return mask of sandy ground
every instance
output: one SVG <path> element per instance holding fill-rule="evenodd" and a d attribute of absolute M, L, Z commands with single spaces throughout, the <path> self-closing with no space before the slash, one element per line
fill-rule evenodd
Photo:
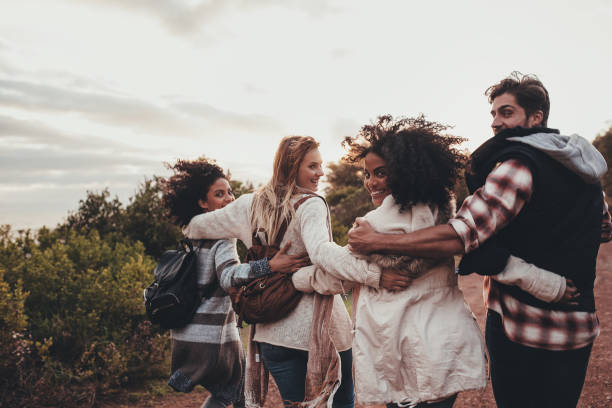
<path fill-rule="evenodd" d="M 590 362 L 586 381 L 578 407 L 583 408 L 597 408 L 612 407 L 612 242 L 601 246 L 597 267 L 597 278 L 595 287 L 598 315 L 601 325 L 601 334 L 595 343 Z M 171 394 L 159 399 L 155 399 L 129 404 L 103 404 L 102 408 L 121 408 L 126 407 L 149 408 L 169 408 L 173 407 L 196 408 L 200 407 L 207 394 L 202 388 L 189 394 Z M 460 277 L 460 285 L 471 308 L 478 320 L 480 327 L 484 327 L 485 312 L 482 300 L 482 278 L 478 276 Z M 484 390 L 467 392 L 460 394 L 454 408 L 481 408 L 496 407 L 492 392 L 490 382 Z M 282 407 L 280 397 L 273 382 L 265 407 Z M 367 406 L 370 408 L 384 408 L 380 406 Z M 367 407 L 357 404 L 357 408 Z"/>

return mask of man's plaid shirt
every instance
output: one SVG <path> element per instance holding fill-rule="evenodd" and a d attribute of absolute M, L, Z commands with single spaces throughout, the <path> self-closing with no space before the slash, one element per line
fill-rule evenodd
<path fill-rule="evenodd" d="M 484 283 L 485 306 L 501 315 L 505 332 L 510 340 L 526 346 L 550 350 L 571 350 L 584 347 L 593 342 L 600 332 L 598 319 L 595 313 L 578 311 L 569 311 L 547 310 L 528 305 L 499 290 L 499 286 L 494 279 L 485 276 Z M 466 253 L 475 249 L 516 217 L 533 193 L 533 183 L 531 171 L 518 160 L 511 159 L 499 164 L 487 177 L 485 184 L 465 200 L 456 217 L 449 221 L 464 243 Z M 610 223 L 610 216 L 604 201 L 603 223 Z"/>

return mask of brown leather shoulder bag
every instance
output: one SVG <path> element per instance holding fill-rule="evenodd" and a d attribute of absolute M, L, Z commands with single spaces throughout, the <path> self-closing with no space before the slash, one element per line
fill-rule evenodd
<path fill-rule="evenodd" d="M 233 308 L 238 316 L 238 326 L 241 327 L 243 321 L 250 324 L 257 323 L 268 323 L 280 320 L 288 315 L 296 308 L 303 294 L 295 288 L 292 282 L 290 273 L 275 272 L 254 280 L 247 284 L 240 287 L 230 288 L 229 293 Z M 271 259 L 280 249 L 280 245 L 288 226 L 289 222 L 285 221 L 281 226 L 273 245 L 265 245 L 259 237 L 262 229 L 254 230 L 253 235 L 253 246 L 247 251 L 246 262 L 266 258 Z M 294 206 L 295 211 L 304 202 L 313 197 L 319 197 L 325 201 L 323 197 L 315 194 L 309 194 L 298 200 Z"/>

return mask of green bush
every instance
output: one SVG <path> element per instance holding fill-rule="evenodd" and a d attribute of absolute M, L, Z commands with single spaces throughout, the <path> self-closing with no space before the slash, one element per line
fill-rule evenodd
<path fill-rule="evenodd" d="M 154 260 L 145 254 L 144 245 L 138 241 L 118 240 L 112 235 L 102 238 L 94 228 L 86 234 L 71 230 L 61 232 L 41 230 L 40 238 L 22 232 L 14 239 L 10 237 L 10 229 L 6 228 L 0 238 L 0 323 L 1 335 L 0 368 L 7 374 L 0 390 L 3 401 L 12 401 L 11 406 L 57 404 L 59 400 L 63 406 L 78 406 L 93 396 L 167 372 L 169 337 L 155 330 L 145 319 L 142 297 L 143 290 L 152 280 Z M 18 370 L 10 372 L 17 365 Z"/>
<path fill-rule="evenodd" d="M 65 407 L 93 406 L 97 397 L 111 394 L 127 385 L 140 385 L 169 373 L 169 336 L 150 324 L 145 317 L 142 292 L 152 282 L 155 260 L 164 250 L 174 247 L 182 235 L 180 229 L 168 222 L 161 200 L 160 178 L 154 176 L 140 184 L 126 207 L 106 189 L 101 192 L 87 192 L 86 199 L 80 200 L 78 210 L 69 214 L 65 222 L 52 229 L 44 227 L 34 234 L 30 231 L 12 231 L 9 225 L 0 225 L 0 407 L 60 406 Z M 252 184 L 231 180 L 237 196 L 253 190 Z"/>
<path fill-rule="evenodd" d="M 24 358 L 23 354 L 30 345 L 26 340 L 20 348 L 18 344 L 22 339 L 27 327 L 27 318 L 24 311 L 24 306 L 28 293 L 23 291 L 21 281 L 18 281 L 16 286 L 13 290 L 8 283 L 4 280 L 5 271 L 0 268 L 0 377 L 5 380 L 12 376 L 14 368 L 19 366 L 19 361 Z"/>

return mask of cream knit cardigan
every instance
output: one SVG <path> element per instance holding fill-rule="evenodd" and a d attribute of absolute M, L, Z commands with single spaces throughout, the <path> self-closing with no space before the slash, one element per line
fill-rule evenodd
<path fill-rule="evenodd" d="M 352 280 L 367 286 L 378 287 L 380 276 L 380 268 L 363 260 L 356 259 L 343 248 L 330 241 L 329 229 L 327 223 L 329 210 L 323 200 L 315 197 L 305 201 L 297 210 L 284 235 L 281 245 L 292 242 L 288 254 L 308 253 L 312 263 L 339 276 L 351 276 Z M 285 318 L 269 324 L 257 324 L 253 340 L 296 349 L 311 351 L 312 343 L 317 345 L 326 328 L 337 351 L 343 351 L 351 348 L 352 337 L 350 319 L 340 296 L 334 295 L 329 323 L 317 328 L 317 333 L 311 333 L 313 320 L 319 321 L 322 316 L 314 316 L 318 294 L 305 294 L 296 308 Z M 244 194 L 237 200 L 221 209 L 195 216 L 183 231 L 188 238 L 203 239 L 238 238 L 248 247 L 252 246 L 251 210 L 253 194 Z M 322 361 L 320 370 L 324 370 L 329 361 Z M 304 194 L 298 194 L 293 201 L 299 200 Z M 307 399 L 309 387 L 308 382 L 307 378 Z M 316 311 L 319 315 L 325 311 Z M 331 397 L 328 401 L 331 407 Z M 309 371 L 311 363 L 309 358 Z"/>

